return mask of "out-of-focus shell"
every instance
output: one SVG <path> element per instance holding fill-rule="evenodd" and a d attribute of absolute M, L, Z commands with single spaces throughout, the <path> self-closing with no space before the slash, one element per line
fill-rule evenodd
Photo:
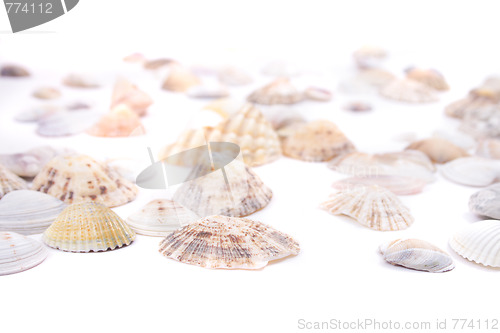
<path fill-rule="evenodd" d="M 285 138 L 283 142 L 283 152 L 286 156 L 301 160 L 313 162 L 320 162 L 327 161 L 337 156 L 352 152 L 356 150 L 352 143 L 340 130 L 335 124 L 327 120 L 318 120 L 303 125 L 298 128 L 290 135 Z"/>
<path fill-rule="evenodd" d="M 462 124 L 460 129 L 479 139 L 488 138 L 495 138 L 500 139 L 500 104 L 493 104 L 473 110 L 471 110 L 464 114 Z"/>
<path fill-rule="evenodd" d="M 27 183 L 23 179 L 19 177 L 4 166 L 4 165 L 0 164 L 0 198 L 1 198 L 8 193 L 12 191 L 23 189 L 27 189 Z"/>
<path fill-rule="evenodd" d="M 186 92 L 189 97 L 196 98 L 221 98 L 229 96 L 229 92 L 227 88 L 219 83 L 213 84 L 204 83 L 202 84 L 190 87 Z"/>
<path fill-rule="evenodd" d="M 7 275 L 22 272 L 32 268 L 38 265 L 45 260 L 48 255 L 47 251 L 42 244 L 28 237 L 12 232 L 0 232 L 0 275 Z"/>
<path fill-rule="evenodd" d="M 496 159 L 500 159 L 500 139 L 486 139 L 484 140 L 480 140 L 477 147 L 476 154 L 479 156 L 483 157 Z"/>
<path fill-rule="evenodd" d="M 450 247 L 461 256 L 469 260 L 485 266 L 500 267 L 500 221 L 496 220 L 483 220 L 485 221 L 476 222 L 455 233 L 449 243 Z"/>
<path fill-rule="evenodd" d="M 382 62 L 387 58 L 387 51 L 377 46 L 373 46 L 365 45 L 358 49 L 353 52 L 353 58 L 355 62 L 359 68 L 370 68 L 377 67 L 381 66 Z"/>
<path fill-rule="evenodd" d="M 58 155 L 63 155 L 73 153 L 73 151 L 69 149 L 58 149 L 48 146 L 40 146 L 42 147 L 37 147 L 23 153 L 7 154 L 0 155 L 0 163 L 17 175 L 23 177 L 35 177 L 40 171 L 43 166 L 54 157 Z"/>
<path fill-rule="evenodd" d="M 163 84 L 162 89 L 175 92 L 185 92 L 191 87 L 199 85 L 201 82 L 199 78 L 188 69 L 177 65 L 178 66 L 171 66 L 169 73 Z"/>
<path fill-rule="evenodd" d="M 441 73 L 433 69 L 413 68 L 409 68 L 406 72 L 406 78 L 419 82 L 435 90 L 440 91 L 444 91 L 449 90 L 449 86 L 444 77 Z"/>
<path fill-rule="evenodd" d="M 408 209 L 401 202 L 397 196 L 388 190 L 376 185 L 364 187 L 360 186 L 335 193 L 325 202 L 321 204 L 322 208 L 335 215 L 345 215 L 354 219 L 363 225 L 372 229 L 380 231 L 392 231 L 405 229 L 413 223 L 414 219 L 410 214 Z"/>
<path fill-rule="evenodd" d="M 469 209 L 476 214 L 484 216 L 495 219 L 500 219 L 500 184 L 494 184 L 475 193 L 470 197 L 469 204 Z"/>
<path fill-rule="evenodd" d="M 172 232 L 191 223 L 196 222 L 200 217 L 190 210 L 174 201 L 165 199 L 158 199 L 150 202 L 141 210 L 129 216 L 126 221 L 129 225 L 136 233 L 149 236 L 166 236 Z"/>
<path fill-rule="evenodd" d="M 135 85 L 125 79 L 119 79 L 115 84 L 112 97 L 111 110 L 121 104 L 123 104 L 127 106 L 140 117 L 146 115 L 148 107 L 154 102 L 149 95 L 142 91 Z"/>
<path fill-rule="evenodd" d="M 304 99 L 304 95 L 299 91 L 292 85 L 288 78 L 279 78 L 267 85 L 255 91 L 248 96 L 247 100 L 252 103 L 271 105 L 274 104 L 294 104 L 299 102 Z"/>
<path fill-rule="evenodd" d="M 41 233 L 50 226 L 57 216 L 66 206 L 63 202 L 49 195 L 37 191 L 25 190 L 18 190 L 7 193 L 0 201 L 0 231 L 11 231 L 26 235 L 36 234 Z"/>
<path fill-rule="evenodd" d="M 288 235 L 262 223 L 248 219 L 223 216 L 209 216 L 187 226 L 168 235 L 160 244 L 159 252 L 168 258 L 185 263 L 207 268 L 240 269 L 259 269 L 267 265 L 269 261 L 280 259 L 292 255 L 297 255 L 300 250 L 298 242 Z"/>
<path fill-rule="evenodd" d="M 98 88 L 100 87 L 100 83 L 93 77 L 85 75 L 73 73 L 66 76 L 63 80 L 63 84 L 69 87 L 76 88 L 82 88 L 86 89 L 93 88 Z"/>
<path fill-rule="evenodd" d="M 372 68 L 370 69 L 365 69 L 360 71 L 353 76 L 343 80 L 339 83 L 339 88 L 342 92 L 350 94 L 362 94 L 375 92 L 387 85 L 396 79 L 396 78 L 392 73 L 382 69 L 376 68 Z"/>
<path fill-rule="evenodd" d="M 130 244 L 135 238 L 135 233 L 119 216 L 110 209 L 103 205 L 91 202 L 70 205 L 62 211 L 54 222 L 43 234 L 43 241 L 50 247 L 69 252 L 94 252 L 110 250 Z"/>
<path fill-rule="evenodd" d="M 334 188 L 341 191 L 345 191 L 355 187 L 364 186 L 377 185 L 385 188 L 397 195 L 411 195 L 420 193 L 427 184 L 425 180 L 409 176 L 391 176 L 387 175 L 385 176 L 377 176 L 355 177 L 347 178 L 333 183 Z"/>
<path fill-rule="evenodd" d="M 44 115 L 39 119 L 36 131 L 40 136 L 56 137 L 74 135 L 83 132 L 92 126 L 100 116 L 99 113 L 91 111 L 77 111 L 73 112 L 67 111 L 60 111 L 52 114 Z"/>
<path fill-rule="evenodd" d="M 104 137 L 126 137 L 130 136 L 141 135 L 145 133 L 145 130 L 138 115 L 134 112 L 125 104 L 121 104 L 116 106 L 108 113 L 101 117 L 101 119 L 93 126 L 87 130 L 87 133 L 93 136 Z"/>
<path fill-rule="evenodd" d="M 428 156 L 433 162 L 438 163 L 446 163 L 455 159 L 470 156 L 466 151 L 450 142 L 447 140 L 435 137 L 426 139 L 414 142 L 405 149 L 419 150 Z"/>
<path fill-rule="evenodd" d="M 306 98 L 311 100 L 325 102 L 329 101 L 332 99 L 333 95 L 329 90 L 312 86 L 310 87 L 309 87 L 305 90 L 304 94 Z"/>
<path fill-rule="evenodd" d="M 0 76 L 3 77 L 26 77 L 30 76 L 30 72 L 26 69 L 23 67 L 16 65 L 4 65 L 0 70 Z"/>
<path fill-rule="evenodd" d="M 343 106 L 343 109 L 348 111 L 359 112 L 371 111 L 374 108 L 369 103 L 361 101 L 354 101 L 348 103 Z"/>
<path fill-rule="evenodd" d="M 388 84 L 380 90 L 380 94 L 386 98 L 403 102 L 414 103 L 426 103 L 433 102 L 438 100 L 435 90 L 423 84 L 413 80 L 407 79 L 397 79 Z"/>
<path fill-rule="evenodd" d="M 58 89 L 50 87 L 42 87 L 37 89 L 33 92 L 33 96 L 40 99 L 47 100 L 59 98 L 61 96 L 61 92 Z"/>
<path fill-rule="evenodd" d="M 306 121 L 304 117 L 296 111 L 288 109 L 270 109 L 266 111 L 265 116 L 271 124 L 273 128 L 281 139 L 283 139 L 294 133 L 296 130 L 306 123 Z"/>
<path fill-rule="evenodd" d="M 381 245 L 379 249 L 385 260 L 391 264 L 421 271 L 426 271 L 436 273 L 446 272 L 452 270 L 455 266 L 450 255 L 437 247 L 425 241 L 416 239 L 398 239 Z"/>
<path fill-rule="evenodd" d="M 252 77 L 247 73 L 239 68 L 233 67 L 225 67 L 218 71 L 218 78 L 220 82 L 226 85 L 231 86 L 241 86 L 249 84 L 253 81 Z"/>
<path fill-rule="evenodd" d="M 476 186 L 481 187 L 490 185 L 500 180 L 500 161 L 487 159 L 478 157 L 466 157 L 464 158 L 460 158 L 444 164 L 440 170 L 442 175 L 448 179 L 456 183 L 471 186 Z"/>
<path fill-rule="evenodd" d="M 32 189 L 40 191 L 49 194 L 69 204 L 83 202 L 93 201 L 102 203 L 109 207 L 120 206 L 135 199 L 138 190 L 135 185 L 119 176 L 113 169 L 103 166 L 91 158 L 85 155 L 75 155 L 73 156 L 57 156 L 47 163 L 33 181 Z"/>
<path fill-rule="evenodd" d="M 123 61 L 129 63 L 142 63 L 146 61 L 146 60 L 145 56 L 142 53 L 136 52 L 132 53 L 127 55 L 128 56 L 123 57 Z"/>
<path fill-rule="evenodd" d="M 495 98 L 480 96 L 474 94 L 470 94 L 470 95 L 464 98 L 454 102 L 448 105 L 445 109 L 445 114 L 451 117 L 458 118 L 463 118 L 465 114 L 470 112 L 497 104 L 500 101 Z"/>
<path fill-rule="evenodd" d="M 158 59 L 148 60 L 143 62 L 143 67 L 148 70 L 156 70 L 166 66 L 169 66 L 175 64 L 179 64 L 175 60 L 168 58 L 156 58 Z"/>

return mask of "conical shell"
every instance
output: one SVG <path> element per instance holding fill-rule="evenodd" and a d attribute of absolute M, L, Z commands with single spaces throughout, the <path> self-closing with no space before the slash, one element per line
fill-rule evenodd
<path fill-rule="evenodd" d="M 377 185 L 385 188 L 397 195 L 411 195 L 420 193 L 427 184 L 425 180 L 409 176 L 369 176 L 365 177 L 353 177 L 341 180 L 333 183 L 333 187 L 338 190 L 342 191 L 361 186 Z"/>
<path fill-rule="evenodd" d="M 129 226 L 138 234 L 149 236 L 166 236 L 172 232 L 198 220 L 200 217 L 196 214 L 183 206 L 171 200 L 163 199 L 158 199 L 150 202 L 141 210 L 129 216 L 126 221 Z"/>
<path fill-rule="evenodd" d="M 332 195 L 329 200 L 321 204 L 322 208 L 335 215 L 345 215 L 353 218 L 363 225 L 372 229 L 380 231 L 393 231 L 405 229 L 411 225 L 414 220 L 409 211 L 401 202 L 395 194 L 377 185 L 363 187 L 357 187 L 343 191 L 338 192 Z"/>
<path fill-rule="evenodd" d="M 174 66 L 170 66 L 170 71 L 168 76 L 164 82 L 162 88 L 165 90 L 176 92 L 184 92 L 188 90 L 188 89 L 201 83 L 200 79 L 194 74 L 186 68 L 176 65 Z"/>
<path fill-rule="evenodd" d="M 119 176 L 113 169 L 103 166 L 91 158 L 85 155 L 76 155 L 72 156 L 57 156 L 44 166 L 42 170 L 33 181 L 32 189 L 43 192 L 53 196 L 69 204 L 74 203 L 95 201 L 100 202 L 109 207 L 119 206 L 135 199 L 138 190 L 135 185 Z"/>
<path fill-rule="evenodd" d="M 54 221 L 58 215 L 67 205 L 61 201 L 49 195 L 37 191 L 25 190 L 18 190 L 7 193 L 0 201 L 0 231 L 11 231 L 26 235 L 36 234 L 41 233 L 47 229 Z"/>
<path fill-rule="evenodd" d="M 460 129 L 479 139 L 488 138 L 495 138 L 500 139 L 500 104 L 491 104 L 465 113 Z"/>
<path fill-rule="evenodd" d="M 398 239 L 382 245 L 381 244 L 380 250 L 385 260 L 391 264 L 417 270 L 438 273 L 446 272 L 451 270 L 455 267 L 451 256 L 437 247 L 425 241 L 416 239 Z"/>
<path fill-rule="evenodd" d="M 500 221 L 496 220 L 486 220 L 474 223 L 468 226 L 454 234 L 449 243 L 451 248 L 461 256 L 469 260 L 485 266 L 500 267 Z"/>
<path fill-rule="evenodd" d="M 12 191 L 23 189 L 27 189 L 27 184 L 24 180 L 13 173 L 11 171 L 1 164 L 0 165 L 0 198 L 1 198 L 8 193 Z"/>
<path fill-rule="evenodd" d="M 444 91 L 449 90 L 449 86 L 445 79 L 443 75 L 437 71 L 432 69 L 415 68 L 411 68 L 406 71 L 406 78 L 419 82 L 435 90 L 440 91 Z"/>
<path fill-rule="evenodd" d="M 426 103 L 433 102 L 438 100 L 435 90 L 432 89 L 421 83 L 412 80 L 406 79 L 399 79 L 393 81 L 380 90 L 380 94 L 386 98 L 403 102 L 414 103 Z"/>
<path fill-rule="evenodd" d="M 61 212 L 55 221 L 43 234 L 43 241 L 50 247 L 69 252 L 94 252 L 110 250 L 130 244 L 135 238 L 135 233 L 119 216 L 110 209 L 103 205 L 91 202 L 70 205 Z"/>
<path fill-rule="evenodd" d="M 428 156 L 433 162 L 438 163 L 445 163 L 461 157 L 467 157 L 468 153 L 466 151 L 450 142 L 447 140 L 440 138 L 434 137 L 414 142 L 405 149 L 419 150 Z"/>
<path fill-rule="evenodd" d="M 484 216 L 495 219 L 500 219 L 500 184 L 495 184 L 473 194 L 470 198 L 469 203 L 469 209 L 476 214 Z"/>
<path fill-rule="evenodd" d="M 89 129 L 88 128 L 87 133 L 93 136 L 104 137 L 126 137 L 144 134 L 145 130 L 138 115 L 134 112 L 125 104 L 121 104 L 116 106 L 108 113 L 101 117 L 101 119 Z"/>
<path fill-rule="evenodd" d="M 495 159 L 500 159 L 500 139 L 488 139 L 484 140 L 481 140 L 478 144 L 476 152 L 478 156 Z"/>
<path fill-rule="evenodd" d="M 0 155 L 0 163 L 19 176 L 24 177 L 35 177 L 40 171 L 43 166 L 55 156 L 73 153 L 73 151 L 69 149 L 56 149 L 49 146 L 41 146 L 22 153 Z"/>
<path fill-rule="evenodd" d="M 440 170 L 442 175 L 448 179 L 456 183 L 471 186 L 477 186 L 481 187 L 490 185 L 500 180 L 500 161 L 476 157 L 467 157 L 463 158 L 460 158 L 444 164 Z"/>
<path fill-rule="evenodd" d="M 154 102 L 149 95 L 142 91 L 136 86 L 127 80 L 125 79 L 119 79 L 115 84 L 112 97 L 111 109 L 121 104 L 124 104 L 130 108 L 130 110 L 137 114 L 138 116 L 142 116 L 146 115 L 148 107 Z"/>
<path fill-rule="evenodd" d="M 353 52 L 353 58 L 355 62 L 359 68 L 368 68 L 379 67 L 382 63 L 387 57 L 387 51 L 377 46 L 373 46 L 365 45 L 358 49 Z"/>
<path fill-rule="evenodd" d="M 38 265 L 46 259 L 48 252 L 42 244 L 28 237 L 12 232 L 0 232 L 0 275 L 7 275 L 22 272 L 32 268 Z"/>
<path fill-rule="evenodd" d="M 283 140 L 283 152 L 286 156 L 301 160 L 313 162 L 320 162 L 327 161 L 337 156 L 352 152 L 356 150 L 352 143 L 340 130 L 335 124 L 327 120 L 318 120 L 303 125 Z"/>
<path fill-rule="evenodd" d="M 304 95 L 295 88 L 287 78 L 279 78 L 267 85 L 255 91 L 248 96 L 247 100 L 252 103 L 271 105 L 274 104 L 294 104 L 299 102 L 304 99 Z"/>
<path fill-rule="evenodd" d="M 269 261 L 280 259 L 292 255 L 297 255 L 300 250 L 298 242 L 289 236 L 265 224 L 247 219 L 222 216 L 211 216 L 202 219 L 170 234 L 160 244 L 160 253 L 169 258 L 185 263 L 207 268 L 240 269 L 259 269 L 267 265 Z"/>

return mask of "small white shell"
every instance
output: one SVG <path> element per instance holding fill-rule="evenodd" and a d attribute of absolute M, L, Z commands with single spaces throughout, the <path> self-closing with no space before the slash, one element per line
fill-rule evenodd
<path fill-rule="evenodd" d="M 30 238 L 13 232 L 0 232 L 0 276 L 3 275 L 18 273 L 32 268 L 38 265 L 45 260 L 48 254 L 47 250 L 43 246 L 42 244 Z"/>
<path fill-rule="evenodd" d="M 41 87 L 33 92 L 33 96 L 40 99 L 46 100 L 59 98 L 61 96 L 61 92 L 58 89 L 50 87 Z"/>
<path fill-rule="evenodd" d="M 491 185 L 500 179 L 500 161 L 487 159 L 478 157 L 466 157 L 464 158 L 460 158 L 444 164 L 440 170 L 442 175 L 448 179 L 456 183 L 471 186 L 476 186 L 481 187 Z"/>
<path fill-rule="evenodd" d="M 399 79 L 393 81 L 380 90 L 380 94 L 386 98 L 403 102 L 414 103 L 424 103 L 433 102 L 438 100 L 438 96 L 434 90 L 419 82 L 408 79 Z"/>
<path fill-rule="evenodd" d="M 469 209 L 473 212 L 480 215 L 489 217 L 495 219 L 500 219 L 500 184 L 494 184 L 475 193 L 470 197 L 469 204 Z"/>

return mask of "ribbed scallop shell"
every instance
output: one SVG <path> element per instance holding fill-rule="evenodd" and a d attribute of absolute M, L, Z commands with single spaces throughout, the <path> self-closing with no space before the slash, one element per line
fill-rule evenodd
<path fill-rule="evenodd" d="M 174 201 L 165 199 L 158 199 L 150 202 L 141 210 L 129 216 L 126 220 L 127 224 L 138 234 L 149 236 L 165 236 L 178 229 L 196 221 L 200 218 L 198 215 Z"/>
<path fill-rule="evenodd" d="M 137 187 L 132 183 L 121 177 L 113 169 L 104 166 L 88 156 L 84 155 L 74 155 L 72 156 L 57 156 L 44 166 L 41 172 L 37 175 L 33 181 L 32 189 L 51 195 L 69 204 L 73 203 L 94 201 L 102 203 L 109 207 L 119 206 L 135 199 L 138 191 Z"/>
<path fill-rule="evenodd" d="M 38 265 L 46 259 L 48 252 L 42 244 L 28 237 L 12 232 L 0 232 L 0 276 L 22 272 L 32 268 Z"/>
<path fill-rule="evenodd" d="M 333 187 L 338 190 L 344 191 L 354 187 L 376 185 L 383 187 L 397 195 L 410 195 L 420 193 L 427 184 L 425 180 L 409 176 L 369 176 L 365 177 L 353 177 L 341 180 L 333 183 Z"/>
<path fill-rule="evenodd" d="M 299 244 L 291 237 L 265 224 L 247 219 L 222 216 L 209 216 L 172 233 L 160 243 L 160 253 L 169 258 L 185 263 L 208 268 L 239 269 L 259 269 L 267 265 L 269 261 L 280 259 L 292 255 L 296 255 L 300 252 Z"/>
<path fill-rule="evenodd" d="M 178 65 L 173 65 L 169 67 L 170 69 L 169 73 L 163 84 L 162 89 L 175 92 L 183 92 L 187 91 L 191 87 L 199 85 L 201 81 L 198 77 L 189 70 L 185 68 Z"/>
<path fill-rule="evenodd" d="M 476 152 L 477 155 L 488 158 L 496 159 L 500 159 L 500 139 L 487 139 L 485 140 L 481 140 L 478 144 Z"/>
<path fill-rule="evenodd" d="M 466 157 L 470 155 L 463 149 L 444 139 L 436 137 L 426 139 L 414 142 L 405 149 L 419 150 L 428 156 L 433 162 L 438 163 L 445 163 L 453 160 L 459 158 Z"/>
<path fill-rule="evenodd" d="M 479 215 L 486 216 L 495 219 L 500 219 L 500 184 L 494 184 L 475 193 L 470 197 L 469 204 L 469 209 L 473 212 Z"/>
<path fill-rule="evenodd" d="M 67 205 L 61 201 L 49 195 L 37 191 L 25 190 L 18 190 L 7 193 L 0 201 L 0 231 L 11 231 L 26 235 L 36 234 L 41 233 L 51 225 L 59 214 Z"/>
<path fill-rule="evenodd" d="M 91 202 L 70 205 L 62 211 L 54 222 L 43 234 L 43 241 L 50 247 L 69 252 L 93 252 L 110 250 L 130 244 L 135 238 L 135 233 L 115 212 L 103 205 Z"/>
<path fill-rule="evenodd" d="M 146 115 L 148 107 L 154 102 L 149 95 L 142 91 L 135 85 L 125 79 L 119 79 L 115 84 L 112 97 L 111 109 L 121 104 L 125 104 L 127 106 L 135 113 L 139 116 L 143 116 Z"/>
<path fill-rule="evenodd" d="M 271 105 L 276 104 L 294 104 L 299 102 L 304 99 L 304 95 L 293 86 L 290 81 L 286 78 L 279 78 L 267 85 L 255 91 L 248 96 L 247 100 L 252 103 Z"/>
<path fill-rule="evenodd" d="M 388 84 L 380 90 L 380 94 L 386 98 L 403 102 L 414 103 L 426 103 L 433 102 L 438 100 L 435 90 L 430 88 L 424 84 L 408 79 L 397 79 Z"/>
<path fill-rule="evenodd" d="M 126 137 L 145 134 L 145 130 L 138 115 L 134 112 L 125 104 L 121 104 L 112 108 L 112 110 L 100 118 L 100 120 L 86 131 L 89 135 L 100 137 Z"/>
<path fill-rule="evenodd" d="M 335 215 L 345 215 L 351 217 L 356 220 L 361 224 L 372 229 L 380 231 L 393 231 L 406 229 L 413 223 L 414 219 L 410 214 L 408 209 L 401 202 L 396 195 L 388 190 L 376 185 L 363 187 L 363 186 L 356 187 L 335 193 L 326 202 L 322 203 L 320 207 Z"/>
<path fill-rule="evenodd" d="M 385 260 L 391 264 L 417 270 L 438 273 L 446 272 L 451 270 L 455 267 L 451 256 L 437 247 L 425 241 L 416 239 L 398 239 L 382 245 L 379 248 Z"/>
<path fill-rule="evenodd" d="M 440 170 L 441 174 L 447 178 L 447 179 L 456 183 L 471 186 L 477 186 L 481 187 L 490 185 L 500 180 L 500 161 L 487 159 L 478 157 L 467 157 L 456 159 L 443 165 Z"/>
<path fill-rule="evenodd" d="M 411 68 L 406 71 L 406 78 L 419 82 L 435 90 L 440 91 L 444 91 L 449 90 L 449 86 L 444 77 L 441 73 L 433 69 Z"/>
<path fill-rule="evenodd" d="M 335 124 L 327 120 L 318 120 L 303 125 L 299 127 L 283 140 L 282 148 L 284 155 L 297 159 L 312 162 L 320 162 L 327 161 L 337 156 L 352 152 L 356 150 L 353 144 Z"/>
<path fill-rule="evenodd" d="M 12 191 L 23 189 L 27 189 L 27 183 L 23 179 L 19 177 L 4 166 L 4 165 L 0 164 L 0 198 L 1 198 L 8 193 Z"/>
<path fill-rule="evenodd" d="M 500 221 L 496 220 L 486 220 L 474 223 L 455 233 L 449 243 L 451 248 L 461 256 L 469 260 L 485 266 L 500 267 Z"/>

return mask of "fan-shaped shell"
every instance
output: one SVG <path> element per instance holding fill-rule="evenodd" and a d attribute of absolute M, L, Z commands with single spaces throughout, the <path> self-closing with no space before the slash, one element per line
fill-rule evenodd
<path fill-rule="evenodd" d="M 414 220 L 409 211 L 401 202 L 396 195 L 388 190 L 376 185 L 363 187 L 361 186 L 338 192 L 334 194 L 325 202 L 321 204 L 322 208 L 335 215 L 345 215 L 351 217 L 356 220 L 361 224 L 372 229 L 380 231 L 392 231 L 405 229 L 411 225 Z"/>
<path fill-rule="evenodd" d="M 480 215 L 485 216 L 496 219 L 500 219 L 500 184 L 495 184 L 473 194 L 470 198 L 469 203 L 469 209 L 473 212 Z"/>
<path fill-rule="evenodd" d="M 468 153 L 463 149 L 444 139 L 436 137 L 426 139 L 414 142 L 405 149 L 419 150 L 428 156 L 433 162 L 438 163 L 445 163 L 461 157 L 467 157 Z"/>
<path fill-rule="evenodd" d="M 142 116 L 146 115 L 148 107 L 154 102 L 149 95 L 142 91 L 135 85 L 129 81 L 125 79 L 119 79 L 115 84 L 112 97 L 111 109 L 121 104 L 123 104 L 130 108 L 130 110 L 137 114 L 138 116 Z"/>
<path fill-rule="evenodd" d="M 19 176 L 26 177 L 35 177 L 40 171 L 43 166 L 54 157 L 60 154 L 68 154 L 73 152 L 69 149 L 56 149 L 49 146 L 40 146 L 42 147 L 37 147 L 23 153 L 7 154 L 0 155 L 0 162 L 7 168 Z"/>
<path fill-rule="evenodd" d="M 119 216 L 110 209 L 103 205 L 91 202 L 70 205 L 61 212 L 54 222 L 43 234 L 43 241 L 50 247 L 69 252 L 93 252 L 110 250 L 130 244 L 135 238 L 135 233 Z"/>
<path fill-rule="evenodd" d="M 23 189 L 27 188 L 27 183 L 21 178 L 16 175 L 4 166 L 5 165 L 0 164 L 0 198 L 1 198 L 8 193 L 12 191 Z"/>
<path fill-rule="evenodd" d="M 196 221 L 200 218 L 199 216 L 190 210 L 174 201 L 165 199 L 158 199 L 150 202 L 141 210 L 129 216 L 126 221 L 129 225 L 136 233 L 149 236 L 165 236 L 178 229 Z"/>
<path fill-rule="evenodd" d="M 477 149 L 476 151 L 477 155 L 488 158 L 499 159 L 500 159 L 500 139 L 488 139 L 484 140 L 481 140 L 478 144 Z"/>
<path fill-rule="evenodd" d="M 449 86 L 444 77 L 441 73 L 433 69 L 411 68 L 406 71 L 406 78 L 419 82 L 435 90 L 440 91 L 444 91 L 449 90 Z"/>
<path fill-rule="evenodd" d="M 252 103 L 272 105 L 273 104 L 294 104 L 299 102 L 304 99 L 304 95 L 295 88 L 287 78 L 279 78 L 267 85 L 255 91 L 248 96 L 247 100 Z"/>
<path fill-rule="evenodd" d="M 259 269 L 266 266 L 269 261 L 280 259 L 292 255 L 297 255 L 300 250 L 298 242 L 289 236 L 265 224 L 247 219 L 222 216 L 209 216 L 172 233 L 160 243 L 160 253 L 167 257 L 181 262 L 208 268 L 241 269 Z"/>
<path fill-rule="evenodd" d="M 185 68 L 178 65 L 170 66 L 170 70 L 168 75 L 163 84 L 162 89 L 177 92 L 184 92 L 188 90 L 188 89 L 201 83 L 200 79 L 194 74 L 189 70 Z"/>
<path fill-rule="evenodd" d="M 420 193 L 427 184 L 425 180 L 409 176 L 369 176 L 365 177 L 353 177 L 341 180 L 333 183 L 333 187 L 338 190 L 344 191 L 354 187 L 376 185 L 383 187 L 398 195 L 410 195 Z"/>
<path fill-rule="evenodd" d="M 496 220 L 484 220 L 470 225 L 455 233 L 449 243 L 451 248 L 461 256 L 469 260 L 485 266 L 500 267 L 500 221 Z"/>
<path fill-rule="evenodd" d="M 28 237 L 12 232 L 0 232 L 0 275 L 12 274 L 22 272 L 32 268 L 38 265 L 45 260 L 48 254 L 47 250 L 43 246 L 42 244 Z"/>
<path fill-rule="evenodd" d="M 454 182 L 465 185 L 472 186 L 487 186 L 500 180 L 500 161 L 476 157 L 467 157 L 463 158 L 460 158 L 444 164 L 440 170 L 442 175 Z"/>
<path fill-rule="evenodd" d="M 451 270 L 455 267 L 451 256 L 437 247 L 425 241 L 416 239 L 398 239 L 381 245 L 379 249 L 385 260 L 391 264 L 417 270 L 438 273 L 446 272 Z"/>
<path fill-rule="evenodd" d="M 125 137 L 144 134 L 145 130 L 138 115 L 134 112 L 125 104 L 121 104 L 116 106 L 108 113 L 101 117 L 101 119 L 89 129 L 88 128 L 87 133 L 93 136 L 104 137 Z"/>
<path fill-rule="evenodd" d="M 69 204 L 73 203 L 94 201 L 103 203 L 107 206 L 112 207 L 122 205 L 135 199 L 138 191 L 135 185 L 119 176 L 113 169 L 103 166 L 91 158 L 85 155 L 75 155 L 71 156 L 58 156 L 52 159 L 33 180 L 32 189 L 40 191 L 49 194 Z"/>
<path fill-rule="evenodd" d="M 423 84 L 413 80 L 407 79 L 397 79 L 388 84 L 380 90 L 380 94 L 386 98 L 403 102 L 414 103 L 426 103 L 433 102 L 438 100 L 435 90 L 434 90 Z"/>

